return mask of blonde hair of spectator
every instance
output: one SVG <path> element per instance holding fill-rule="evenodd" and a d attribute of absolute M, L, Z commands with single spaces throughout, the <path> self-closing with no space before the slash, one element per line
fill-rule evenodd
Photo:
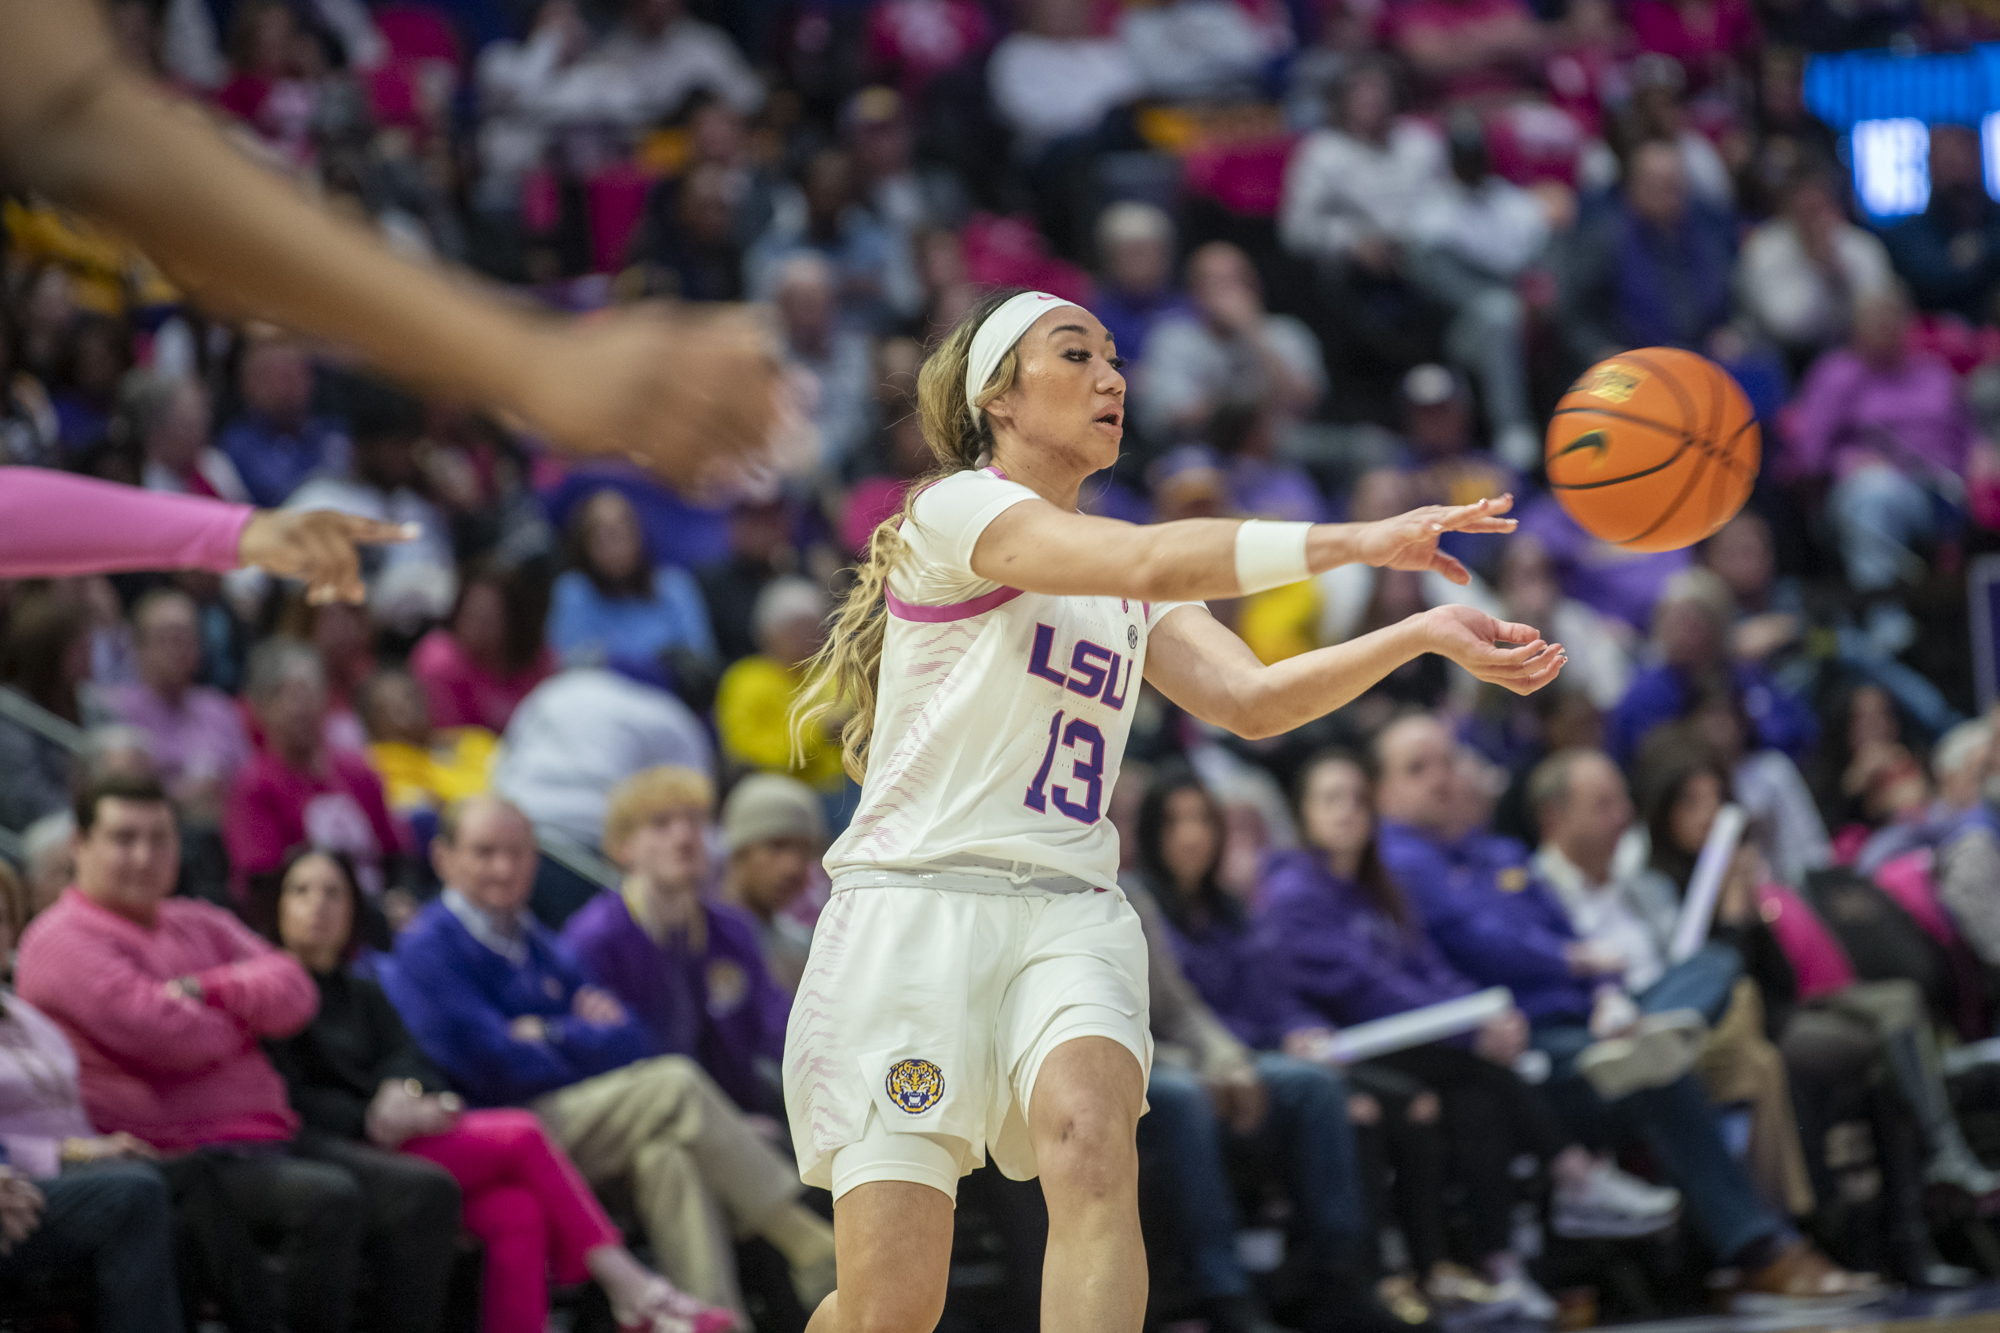
<path fill-rule="evenodd" d="M 603 847 L 614 853 L 654 815 L 662 812 L 692 809 L 700 811 L 705 819 L 714 809 L 714 789 L 709 779 L 698 770 L 676 765 L 659 765 L 642 771 L 624 780 L 613 789 L 608 799 L 604 824 Z"/>
<path fill-rule="evenodd" d="M 1017 348 L 1008 349 L 974 403 L 966 397 L 964 382 L 973 337 L 986 318 L 1023 289 L 1005 288 L 988 293 L 953 327 L 918 372 L 918 411 L 925 440 L 937 461 L 937 467 L 910 487 L 899 512 L 876 527 L 821 649 L 808 663 L 806 683 L 798 693 L 792 716 L 793 763 L 803 763 L 805 730 L 827 718 L 844 717 L 839 733 L 845 772 L 858 783 L 865 778 L 868 749 L 874 725 L 878 677 L 886 627 L 885 591 L 889 575 L 908 550 L 900 531 L 923 487 L 949 476 L 983 467 L 994 445 L 990 424 L 980 410 L 1014 385 L 1019 365 Z"/>

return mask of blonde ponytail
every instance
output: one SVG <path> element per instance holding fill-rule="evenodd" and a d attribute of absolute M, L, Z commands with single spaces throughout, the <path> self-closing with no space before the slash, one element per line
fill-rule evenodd
<path fill-rule="evenodd" d="M 808 730 L 832 717 L 844 716 L 840 736 L 844 770 L 858 783 L 864 779 L 875 718 L 878 680 L 887 622 L 885 594 L 889 576 L 908 549 L 901 530 L 923 488 L 941 479 L 985 465 L 994 443 L 986 417 L 975 414 L 963 388 L 973 336 L 988 316 L 1022 289 L 1008 287 L 988 294 L 960 319 L 918 371 L 917 409 L 924 437 L 938 466 L 910 486 L 899 512 L 875 527 L 849 590 L 834 613 L 825 643 L 807 664 L 808 677 L 795 702 L 791 716 L 795 764 Z M 1017 351 L 1010 348 L 977 398 L 981 409 L 1013 385 L 1018 368 Z"/>

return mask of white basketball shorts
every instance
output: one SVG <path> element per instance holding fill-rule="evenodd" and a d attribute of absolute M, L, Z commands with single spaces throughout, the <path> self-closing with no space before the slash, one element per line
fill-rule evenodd
<path fill-rule="evenodd" d="M 1005 1175 L 1023 1181 L 1039 1174 L 1026 1117 L 1041 1064 L 1058 1044 L 1084 1036 L 1105 1036 L 1130 1049 L 1146 1074 L 1151 1063 L 1146 945 L 1138 916 L 1119 892 L 1049 893 L 1028 885 L 992 893 L 920 887 L 913 881 L 837 889 L 818 921 L 808 963 L 790 1014 L 784 1065 L 786 1103 L 802 1179 L 839 1195 L 868 1180 L 909 1180 L 932 1185 L 955 1199 L 956 1179 L 982 1165 L 989 1150 Z"/>

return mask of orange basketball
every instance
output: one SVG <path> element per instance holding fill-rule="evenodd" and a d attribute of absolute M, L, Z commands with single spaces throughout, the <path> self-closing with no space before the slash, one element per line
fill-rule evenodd
<path fill-rule="evenodd" d="M 1760 465 L 1760 432 L 1746 395 L 1727 371 L 1697 353 L 1657 346 L 1623 353 L 1599 362 L 1574 383 L 1556 408 L 1546 438 L 1548 482 L 1565 511 L 1594 536 L 1637 552 L 1660 552 L 1686 547 L 1704 539 L 1730 520 L 1747 500 Z"/>

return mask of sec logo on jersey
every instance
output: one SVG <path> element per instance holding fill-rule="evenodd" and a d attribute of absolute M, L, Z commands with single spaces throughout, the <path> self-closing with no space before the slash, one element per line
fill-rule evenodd
<path fill-rule="evenodd" d="M 939 1066 L 927 1060 L 911 1058 L 899 1061 L 890 1068 L 886 1080 L 886 1092 L 893 1103 L 905 1112 L 914 1115 L 928 1110 L 941 1099 L 944 1089 L 944 1079 Z"/>

